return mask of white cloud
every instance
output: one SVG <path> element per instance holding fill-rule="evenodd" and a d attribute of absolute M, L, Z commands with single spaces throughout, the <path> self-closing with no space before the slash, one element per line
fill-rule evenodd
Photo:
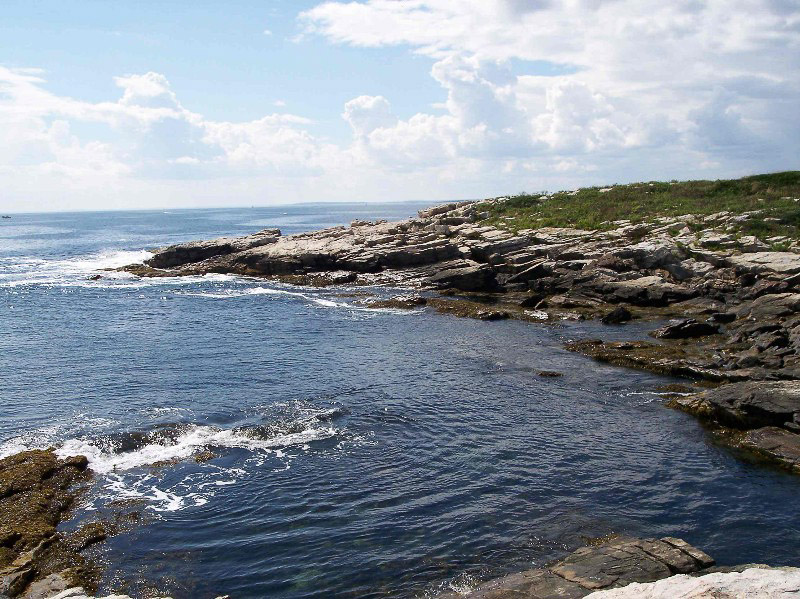
<path fill-rule="evenodd" d="M 33 208 L 107 205 L 109 196 L 124 206 L 140 206 L 142 201 L 176 204 L 340 199 L 442 199 L 640 179 L 735 175 L 796 167 L 800 148 L 800 6 L 790 0 L 642 0 L 635 3 L 606 0 L 368 0 L 358 2 L 325 2 L 300 15 L 297 43 L 314 36 L 373 52 L 383 46 L 402 46 L 429 59 L 431 77 L 441 86 L 444 102 L 401 119 L 392 108 L 392 98 L 352 90 L 352 100 L 329 109 L 349 123 L 353 138 L 330 141 L 314 134 L 315 123 L 298 115 L 275 113 L 247 122 L 214 121 L 183 106 L 164 75 L 152 72 L 119 76 L 114 80 L 121 93 L 116 101 L 90 102 L 50 93 L 43 71 L 0 67 L 0 175 L 4 184 L 3 207 Z"/>
<path fill-rule="evenodd" d="M 439 159 L 478 155 L 488 162 L 504 160 L 505 168 L 518 162 L 540 172 L 558 165 L 575 164 L 575 172 L 600 170 L 613 179 L 656 176 L 669 169 L 677 176 L 696 176 L 699 162 L 718 165 L 721 174 L 796 166 L 798 119 L 789 113 L 800 104 L 800 6 L 783 0 L 697 0 L 621 2 L 610 0 L 406 0 L 368 0 L 364 2 L 326 2 L 300 15 L 306 35 L 320 35 L 335 43 L 371 48 L 401 44 L 436 60 L 431 73 L 447 92 L 446 116 L 418 115 L 369 137 L 376 154 L 392 160 L 392 143 L 401 156 L 412 141 L 428 137 L 439 139 Z M 638 156 L 642 165 L 626 172 L 614 168 L 615 163 L 629 168 Z M 535 74 L 546 66 L 557 72 L 556 77 Z M 512 72 L 513 61 L 525 61 Z M 533 75 L 513 74 L 528 69 Z M 647 169 L 659 163 L 658 173 Z"/>
<path fill-rule="evenodd" d="M 311 123 L 308 119 L 292 114 L 273 114 L 253 121 L 234 123 L 209 120 L 184 108 L 176 98 L 166 78 L 160 74 L 128 75 L 114 79 L 123 92 L 117 102 L 88 103 L 47 92 L 41 73 L 0 67 L 0 174 L 4 183 L 3 207 L 30 210 L 74 206 L 109 206 L 108 192 L 114 188 L 119 206 L 138 207 L 142 201 L 191 203 L 197 189 L 188 185 L 182 194 L 166 190 L 154 197 L 136 197 L 151 184 L 165 185 L 167 181 L 233 179 L 258 179 L 266 176 L 295 177 L 318 173 L 328 161 L 335 162 L 336 156 L 326 157 L 331 146 L 316 139 L 305 130 Z M 219 194 L 216 203 L 226 201 L 231 196 Z M 272 187 L 278 188 L 283 184 L 276 180 Z"/>
<path fill-rule="evenodd" d="M 342 116 L 350 125 L 357 137 L 367 136 L 377 129 L 392 127 L 399 121 L 396 116 L 392 114 L 389 102 L 383 96 L 360 96 L 349 101 L 345 105 Z"/>

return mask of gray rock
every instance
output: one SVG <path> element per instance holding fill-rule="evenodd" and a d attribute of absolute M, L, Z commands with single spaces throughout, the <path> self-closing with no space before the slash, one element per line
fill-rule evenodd
<path fill-rule="evenodd" d="M 764 427 L 747 432 L 741 442 L 741 446 L 763 456 L 771 461 L 775 462 L 788 469 L 800 473 L 800 436 L 795 432 L 790 432 L 783 428 L 773 427 Z"/>
<path fill-rule="evenodd" d="M 755 252 L 729 256 L 726 261 L 732 266 L 742 271 L 758 273 L 767 273 L 771 272 L 784 275 L 800 273 L 800 255 L 790 252 Z"/>
<path fill-rule="evenodd" d="M 276 229 L 266 229 L 252 235 L 240 238 L 221 238 L 213 240 L 192 242 L 170 246 L 156 251 L 155 255 L 146 261 L 146 265 L 156 268 L 169 268 L 202 261 L 212 257 L 243 251 L 264 245 L 274 243 L 280 237 L 280 231 Z"/>
<path fill-rule="evenodd" d="M 644 306 L 663 306 L 689 299 L 699 294 L 696 290 L 667 282 L 661 277 L 657 275 L 650 275 L 601 285 L 600 291 L 605 295 L 612 297 L 615 301 Z"/>
<path fill-rule="evenodd" d="M 435 274 L 428 279 L 427 283 L 434 287 L 441 289 L 452 288 L 464 291 L 491 291 L 497 289 L 497 284 L 493 270 L 485 265 L 475 264 L 473 265 L 456 268 L 445 269 Z"/>
<path fill-rule="evenodd" d="M 682 319 L 684 320 L 675 321 L 666 326 L 656 330 L 651 333 L 652 337 L 663 339 L 682 339 L 700 337 L 719 333 L 718 327 L 708 323 L 700 322 L 695 319 Z"/>
<path fill-rule="evenodd" d="M 469 599 L 579 599 L 598 589 L 615 588 L 638 582 L 651 582 L 668 577 L 675 573 L 693 573 L 713 565 L 714 560 L 700 550 L 679 539 L 667 538 L 661 540 L 651 539 L 623 539 L 598 547 L 583 547 L 550 566 L 510 575 L 487 582 L 465 595 L 444 595 L 443 599 L 454 599 L 459 596 Z"/>
<path fill-rule="evenodd" d="M 631 312 L 627 309 L 621 306 L 619 306 L 601 318 L 602 323 L 607 324 L 619 324 L 630 321 L 632 318 Z"/>
<path fill-rule="evenodd" d="M 788 423 L 800 423 L 800 381 L 748 381 L 728 384 L 701 394 L 700 398 L 710 406 L 714 416 L 720 423 L 738 428 L 749 429 L 772 426 L 785 428 Z"/>
<path fill-rule="evenodd" d="M 72 587 L 72 585 L 59 573 L 55 573 L 30 584 L 22 599 L 48 599 Z"/>

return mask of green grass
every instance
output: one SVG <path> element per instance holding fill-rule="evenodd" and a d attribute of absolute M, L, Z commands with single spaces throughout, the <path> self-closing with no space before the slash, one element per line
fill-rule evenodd
<path fill-rule="evenodd" d="M 762 211 L 759 215 L 737 225 L 736 233 L 765 239 L 780 235 L 800 239 L 800 202 L 794 202 L 793 198 L 800 198 L 800 170 L 758 175 L 732 180 L 672 182 L 650 182 L 611 186 L 611 191 L 601 192 L 599 187 L 584 188 L 574 192 L 556 192 L 541 200 L 542 194 L 518 194 L 501 203 L 486 206 L 490 216 L 485 223 L 516 231 L 546 227 L 573 227 L 592 230 L 606 230 L 616 228 L 612 221 L 629 220 L 635 223 L 652 222 L 659 217 L 679 216 L 693 214 L 703 216 L 725 211 L 737 214 L 758 210 Z M 699 230 L 705 226 L 694 225 Z"/>

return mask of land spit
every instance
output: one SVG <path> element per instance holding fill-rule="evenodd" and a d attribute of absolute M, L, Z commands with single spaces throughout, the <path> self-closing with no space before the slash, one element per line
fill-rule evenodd
<path fill-rule="evenodd" d="M 652 341 L 611 342 L 600 339 L 578 339 L 566 347 L 603 362 L 686 378 L 686 383 L 662 389 L 668 405 L 700 417 L 718 441 L 736 449 L 739 455 L 800 473 L 800 255 L 794 241 L 781 238 L 768 243 L 754 236 L 729 234 L 743 222 L 760 219 L 759 212 L 655 217 L 648 222 L 615 221 L 596 231 L 569 227 L 513 228 L 492 217 L 508 198 L 484 201 L 453 203 L 423 211 L 415 218 L 395 223 L 355 221 L 349 226 L 287 236 L 272 228 L 244 237 L 184 243 L 157 250 L 148 261 L 122 269 L 141 277 L 181 276 L 226 273 L 263 278 L 299 285 L 404 289 L 395 296 L 377 298 L 359 289 L 356 301 L 373 308 L 431 309 L 450 315 L 487 320 L 517 319 L 545 325 L 566 320 L 599 319 L 609 327 L 619 327 L 632 320 L 653 321 Z M 60 459 L 50 450 L 20 453 L 0 461 L 0 596 L 45 597 L 60 592 L 72 598 L 94 590 L 99 571 L 80 553 L 108 533 L 103 522 L 90 523 L 69 534 L 56 529 L 69 514 L 91 476 L 84 457 Z M 626 585 L 696 574 L 722 576 L 705 554 L 678 539 L 622 539 L 582 549 L 551 566 L 495 580 L 474 591 L 471 597 L 580 597 Z M 758 581 L 765 576 L 740 566 L 727 573 Z M 797 575 L 797 571 L 781 570 L 782 581 Z M 556 372 L 542 371 L 539 376 L 559 376 Z"/>
<path fill-rule="evenodd" d="M 800 472 L 800 253 L 769 250 L 757 237 L 725 237 L 728 227 L 759 215 L 719 213 L 707 216 L 659 217 L 647 223 L 617 222 L 605 231 L 562 228 L 510 230 L 485 223 L 493 207 L 504 199 L 455 203 L 420 211 L 418 217 L 398 222 L 365 222 L 283 237 L 278 229 L 269 229 L 244 237 L 191 242 L 158 249 L 147 262 L 123 267 L 127 272 L 146 277 L 231 273 L 311 286 L 388 286 L 408 289 L 396 298 L 359 300 L 368 307 L 416 309 L 425 305 L 440 312 L 490 321 L 511 318 L 541 323 L 594 318 L 616 328 L 633 319 L 656 320 L 651 341 L 610 342 L 599 339 L 582 339 L 567 343 L 567 348 L 604 362 L 686 378 L 692 383 L 678 392 L 667 393 L 670 405 L 701 418 L 720 442 L 794 472 Z"/>

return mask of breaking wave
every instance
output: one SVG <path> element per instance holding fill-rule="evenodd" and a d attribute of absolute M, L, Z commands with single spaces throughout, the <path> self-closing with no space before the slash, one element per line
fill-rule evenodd
<path fill-rule="evenodd" d="M 334 421 L 347 413 L 341 408 L 313 408 L 300 402 L 278 404 L 279 415 L 272 422 L 228 428 L 192 423 L 162 424 L 143 431 L 126 431 L 95 435 L 83 435 L 56 443 L 54 438 L 62 431 L 42 429 L 35 434 L 21 436 L 0 445 L 0 457 L 30 449 L 56 446 L 55 453 L 62 458 L 78 455 L 87 456 L 90 467 L 98 477 L 98 488 L 86 508 L 91 510 L 110 501 L 124 499 L 139 499 L 148 502 L 148 507 L 155 511 L 172 511 L 205 504 L 221 487 L 235 484 L 240 477 L 247 474 L 247 464 L 262 466 L 267 459 L 275 458 L 275 467 L 281 470 L 289 468 L 292 459 L 314 448 L 316 442 L 335 441 L 323 446 L 325 451 L 341 449 L 346 441 L 359 441 L 357 437 L 347 434 L 345 427 L 336 425 Z M 237 467 L 223 467 L 214 462 L 202 463 L 188 460 L 210 451 L 214 458 L 222 457 L 228 450 L 246 450 L 250 455 Z M 171 481 L 165 483 L 162 466 L 175 466 L 186 461 L 187 468 L 169 468 Z"/>
<path fill-rule="evenodd" d="M 61 457 L 84 455 L 88 458 L 90 467 L 98 474 L 105 474 L 189 458 L 207 449 L 236 448 L 251 450 L 273 450 L 295 446 L 303 446 L 313 442 L 331 438 L 339 434 L 339 430 L 331 426 L 310 426 L 294 431 L 271 434 L 264 434 L 270 429 L 263 427 L 224 429 L 203 425 L 178 425 L 145 433 L 128 433 L 99 440 L 85 439 L 72 439 L 63 443 L 55 452 Z"/>
<path fill-rule="evenodd" d="M 49 260 L 33 257 L 0 258 L 0 287 L 14 287 L 28 285 L 64 285 L 87 284 L 86 278 L 101 271 L 104 277 L 117 280 L 132 279 L 131 274 L 106 271 L 130 264 L 141 263 L 153 254 L 144 250 L 135 251 L 106 251 L 87 256 L 68 259 Z"/>

